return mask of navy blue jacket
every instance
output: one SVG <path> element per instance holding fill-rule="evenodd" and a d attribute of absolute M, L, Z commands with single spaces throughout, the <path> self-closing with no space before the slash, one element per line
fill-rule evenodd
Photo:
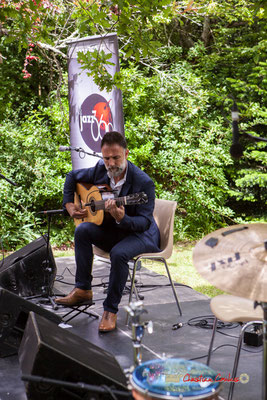
<path fill-rule="evenodd" d="M 159 251 L 160 234 L 153 216 L 154 205 L 155 201 L 155 189 L 154 184 L 150 177 L 131 162 L 128 161 L 128 168 L 126 181 L 122 187 L 119 197 L 134 193 L 145 192 L 148 197 L 148 201 L 146 204 L 132 205 L 127 205 L 125 208 L 125 215 L 118 225 L 114 222 L 117 229 L 121 229 L 137 236 L 148 245 L 148 252 L 152 251 L 150 246 L 154 247 L 154 251 Z M 103 160 L 100 160 L 93 168 L 73 170 L 67 174 L 64 187 L 63 206 L 69 202 L 74 202 L 74 194 L 77 181 L 78 182 L 90 183 L 95 185 L 106 184 L 111 184 Z"/>

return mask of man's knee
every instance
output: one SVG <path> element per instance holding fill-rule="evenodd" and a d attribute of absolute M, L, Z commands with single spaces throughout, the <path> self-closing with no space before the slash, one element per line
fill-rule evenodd
<path fill-rule="evenodd" d="M 110 256 L 111 262 L 114 266 L 121 265 L 121 263 L 128 263 L 129 259 L 130 260 L 127 250 L 128 249 L 116 248 L 116 246 L 112 248 L 110 252 Z"/>
<path fill-rule="evenodd" d="M 78 241 L 83 240 L 86 238 L 87 242 L 90 237 L 91 233 L 90 234 L 91 229 L 90 224 L 85 222 L 80 224 L 76 227 L 74 237 L 75 241 Z"/>

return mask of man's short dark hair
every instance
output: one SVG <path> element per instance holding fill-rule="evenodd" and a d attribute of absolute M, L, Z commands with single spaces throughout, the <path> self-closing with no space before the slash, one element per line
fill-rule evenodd
<path fill-rule="evenodd" d="M 110 145 L 117 144 L 125 149 L 127 149 L 127 143 L 125 138 L 123 135 L 116 131 L 109 131 L 111 132 L 107 132 L 102 139 L 101 144 L 101 148 L 105 145 Z"/>

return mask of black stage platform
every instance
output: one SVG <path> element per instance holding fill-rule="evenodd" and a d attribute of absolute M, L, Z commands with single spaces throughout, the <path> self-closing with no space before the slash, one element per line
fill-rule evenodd
<path fill-rule="evenodd" d="M 143 301 L 144 307 L 147 311 L 143 319 L 147 321 L 152 320 L 154 327 L 154 331 L 151 335 L 146 332 L 143 341 L 143 362 L 157 358 L 174 358 L 197 359 L 200 363 L 205 363 L 212 330 L 194 326 L 196 320 L 206 320 L 207 316 L 211 316 L 209 301 L 207 297 L 187 287 L 176 285 L 177 293 L 180 300 L 183 315 L 179 316 L 167 278 L 153 273 L 142 267 L 142 274 L 137 273 L 137 281 L 143 285 L 139 292 L 145 296 Z M 133 353 L 131 337 L 131 328 L 125 325 L 126 312 L 123 307 L 128 301 L 128 292 L 123 297 L 118 317 L 118 326 L 116 330 L 107 334 L 98 334 L 98 328 L 99 320 L 84 315 L 80 315 L 69 322 L 70 327 L 66 328 L 77 335 L 114 355 L 123 369 L 129 369 L 133 364 Z M 244 374 L 248 375 L 249 382 L 245 384 L 239 382 L 235 385 L 234 400 L 241 400 L 261 399 L 262 373 L 262 347 L 254 347 L 243 345 L 237 376 Z M 240 328 L 237 326 L 231 329 L 223 328 L 216 335 L 214 347 L 218 348 L 212 355 L 210 366 L 225 378 L 231 376 L 237 341 Z M 17 356 L 0 358 L 0 400 L 23 400 L 27 399 L 22 381 L 20 367 Z M 109 264 L 101 259 L 96 259 L 94 266 L 94 297 L 95 305 L 89 309 L 101 318 L 102 312 L 102 302 L 105 296 L 103 292 L 108 280 Z M 57 258 L 58 278 L 70 283 L 70 286 L 58 280 L 55 284 L 55 290 L 67 294 L 73 287 L 75 268 L 74 257 Z M 224 383 L 221 395 L 226 400 L 228 393 L 229 383 Z M 172 325 L 182 321 L 183 326 L 177 330 L 173 330 Z M 64 313 L 61 308 L 57 313 Z M 208 319 L 208 326 L 212 321 Z"/>

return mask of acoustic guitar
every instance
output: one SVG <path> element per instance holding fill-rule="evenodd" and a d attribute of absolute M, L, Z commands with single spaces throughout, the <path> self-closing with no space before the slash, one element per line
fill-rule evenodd
<path fill-rule="evenodd" d="M 74 203 L 78 205 L 82 208 L 87 208 L 87 217 L 82 219 L 74 219 L 75 224 L 76 226 L 83 222 L 91 222 L 97 225 L 101 225 L 104 219 L 105 215 L 105 201 L 109 198 L 115 199 L 118 207 L 121 205 L 125 206 L 129 205 L 144 204 L 148 202 L 147 194 L 144 192 L 136 193 L 121 197 L 115 197 L 114 194 L 109 186 L 105 184 L 98 186 L 81 182 L 76 184 L 76 190 L 74 199 Z"/>

